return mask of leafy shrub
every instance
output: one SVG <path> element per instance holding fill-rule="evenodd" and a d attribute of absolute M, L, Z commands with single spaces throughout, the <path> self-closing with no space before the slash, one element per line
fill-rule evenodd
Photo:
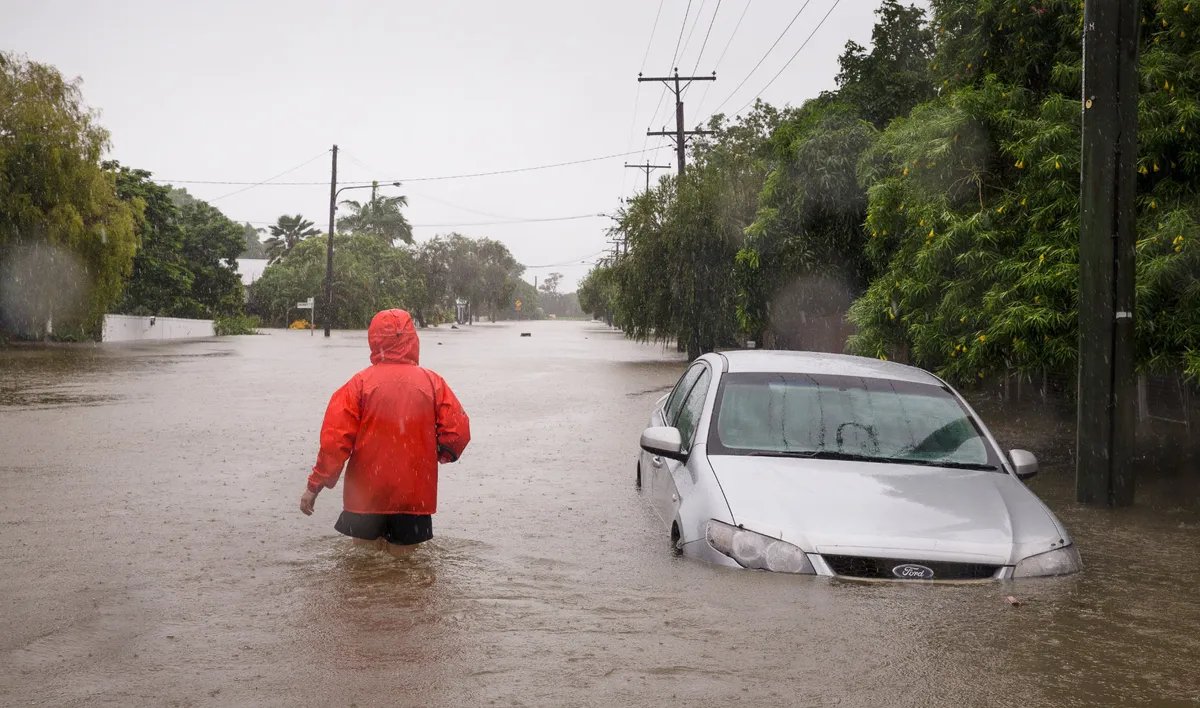
<path fill-rule="evenodd" d="M 237 315 L 228 317 L 219 318 L 214 321 L 214 328 L 216 336 L 247 335 L 258 334 L 257 328 L 261 326 L 260 319 L 256 316 Z"/>

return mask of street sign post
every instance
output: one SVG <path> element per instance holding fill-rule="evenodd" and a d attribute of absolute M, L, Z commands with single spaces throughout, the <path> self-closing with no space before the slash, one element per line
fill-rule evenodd
<path fill-rule="evenodd" d="M 301 310 L 306 309 L 310 310 L 309 320 L 310 328 L 310 334 L 315 331 L 314 327 L 315 299 L 313 296 L 304 301 L 296 303 L 296 308 Z"/>

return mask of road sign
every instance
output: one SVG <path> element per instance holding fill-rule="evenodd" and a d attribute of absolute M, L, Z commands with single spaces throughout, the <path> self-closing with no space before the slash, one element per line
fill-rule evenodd
<path fill-rule="evenodd" d="M 297 309 L 314 309 L 314 305 L 315 299 L 311 296 L 307 301 L 299 302 L 295 305 Z"/>
<path fill-rule="evenodd" d="M 515 303 L 515 310 L 520 311 L 522 307 L 522 302 L 518 299 Z"/>

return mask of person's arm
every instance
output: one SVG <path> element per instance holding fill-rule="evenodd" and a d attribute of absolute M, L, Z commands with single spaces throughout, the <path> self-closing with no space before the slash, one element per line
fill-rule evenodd
<path fill-rule="evenodd" d="M 360 401 L 362 390 L 360 378 L 356 376 L 332 395 L 326 411 L 320 434 L 320 448 L 316 462 L 308 479 L 307 490 L 313 497 L 323 488 L 333 488 L 339 479 L 346 461 L 353 450 L 361 419 Z M 305 513 L 311 513 L 311 506 Z"/>
<path fill-rule="evenodd" d="M 457 461 L 470 441 L 469 419 L 461 404 L 447 383 L 438 375 L 432 374 L 431 378 L 433 382 L 436 420 L 436 428 L 439 462 L 448 463 Z"/>

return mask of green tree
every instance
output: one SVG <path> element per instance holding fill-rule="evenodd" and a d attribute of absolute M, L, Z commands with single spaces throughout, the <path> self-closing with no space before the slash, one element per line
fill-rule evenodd
<path fill-rule="evenodd" d="M 320 230 L 315 227 L 314 223 L 303 218 L 301 214 L 294 215 L 283 215 L 279 217 L 276 224 L 269 226 L 270 237 L 263 244 L 264 252 L 268 259 L 273 263 L 287 256 L 298 243 L 305 239 L 322 234 Z"/>
<path fill-rule="evenodd" d="M 752 338 L 771 348 L 806 348 L 809 317 L 842 317 L 854 298 L 861 294 L 872 272 L 865 254 L 867 190 L 859 181 L 859 162 L 876 138 L 876 126 L 883 126 L 934 95 L 928 66 L 933 52 L 933 36 L 922 10 L 886 0 L 878 10 L 870 51 L 850 41 L 839 60 L 838 90 L 810 101 L 779 124 L 770 138 L 766 160 L 771 170 L 760 193 L 755 221 L 747 230 L 747 246 L 738 254 L 739 324 Z"/>
<path fill-rule="evenodd" d="M 66 82 L 56 69 L 7 53 L 0 53 L 0 330 L 22 337 L 43 337 L 52 332 L 56 337 L 75 338 L 96 337 L 105 312 L 120 300 L 123 283 L 132 266 L 136 248 L 135 223 L 137 207 L 118 198 L 115 175 L 102 168 L 101 158 L 108 146 L 108 134 L 96 122 L 94 113 L 84 104 L 78 80 Z"/>
<path fill-rule="evenodd" d="M 116 175 L 117 192 L 120 198 L 131 204 L 138 215 L 135 223 L 139 246 L 117 311 L 124 314 L 187 317 L 203 317 L 208 314 L 205 308 L 191 293 L 195 277 L 185 261 L 183 253 L 184 238 L 179 212 L 168 188 L 154 183 L 148 171 L 127 168 L 114 161 L 103 165 Z"/>
<path fill-rule="evenodd" d="M 245 247 L 239 257 L 245 259 L 263 259 L 267 258 L 265 245 L 261 242 L 259 230 L 248 223 L 242 224 Z"/>
<path fill-rule="evenodd" d="M 881 273 L 850 311 L 859 333 L 850 344 L 856 352 L 877 356 L 900 356 L 957 380 L 972 379 L 999 372 L 1073 371 L 1077 350 L 1081 7 L 1071 1 L 1029 3 L 1001 0 L 983 6 L 964 0 L 936 0 L 932 7 L 940 44 L 932 66 L 942 87 L 942 96 L 914 109 L 909 117 L 893 122 L 863 161 L 864 178 L 870 186 L 868 255 Z M 1142 92 L 1140 98 L 1137 273 L 1137 358 L 1142 369 L 1186 369 L 1199 377 L 1200 325 L 1200 158 L 1200 75 L 1190 69 L 1200 22 L 1186 2 L 1143 4 Z"/>
<path fill-rule="evenodd" d="M 837 101 L 855 108 L 859 117 L 882 129 L 895 117 L 905 115 L 916 105 L 934 97 L 935 85 L 929 66 L 934 53 L 934 31 L 927 25 L 925 11 L 915 6 L 905 6 L 894 0 L 885 0 L 876 11 L 877 20 L 872 33 L 872 45 L 870 51 L 852 41 L 848 42 L 839 62 Z"/>
<path fill-rule="evenodd" d="M 378 238 L 364 234 L 338 234 L 335 239 L 332 325 L 339 328 L 365 328 L 379 310 L 392 308 L 415 309 L 425 296 L 425 283 L 411 250 L 383 244 Z M 323 311 L 323 288 L 326 258 L 325 244 L 316 239 L 300 241 L 289 257 L 268 266 L 251 291 L 250 310 L 269 326 L 285 326 L 300 313 L 294 307 L 296 302 L 315 296 L 317 303 L 314 321 L 323 322 L 331 315 Z"/>
<path fill-rule="evenodd" d="M 183 233 L 182 255 L 184 262 L 193 275 L 192 295 L 207 311 L 209 317 L 223 317 L 241 314 L 244 300 L 243 288 L 235 260 L 244 248 L 243 228 L 223 215 L 219 210 L 202 201 L 187 204 L 180 211 L 180 223 Z"/>
<path fill-rule="evenodd" d="M 585 313 L 606 321 L 611 327 L 614 323 L 614 317 L 618 292 L 613 268 L 608 266 L 598 266 L 589 271 L 579 285 L 577 294 L 581 310 Z"/>
<path fill-rule="evenodd" d="M 406 196 L 383 197 L 378 194 L 378 183 L 373 183 L 369 200 L 364 203 L 351 200 L 346 200 L 340 203 L 349 209 L 351 213 L 337 220 L 338 231 L 360 233 L 376 236 L 390 245 L 398 241 L 408 244 L 413 244 L 412 226 L 400 211 L 408 205 Z"/>
<path fill-rule="evenodd" d="M 612 277 L 616 286 L 615 317 L 627 335 L 640 340 L 672 341 L 693 356 L 737 341 L 739 334 L 736 313 L 738 285 L 734 278 L 734 258 L 745 243 L 744 231 L 754 219 L 757 199 L 767 173 L 768 139 L 780 121 L 791 115 L 759 102 L 748 115 L 732 123 L 719 116 L 709 122 L 716 136 L 697 144 L 685 178 L 663 178 L 657 186 L 629 201 L 617 211 L 612 234 L 623 236 L 630 250 L 614 264 Z"/>

